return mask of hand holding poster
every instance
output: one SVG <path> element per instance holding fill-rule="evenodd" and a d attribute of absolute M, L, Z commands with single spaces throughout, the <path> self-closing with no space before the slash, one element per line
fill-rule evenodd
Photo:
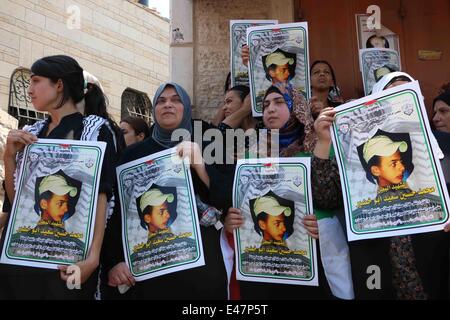
<path fill-rule="evenodd" d="M 262 101 L 265 93 L 268 88 L 273 85 L 279 88 L 286 98 L 289 98 L 288 92 L 294 90 L 302 93 L 305 98 L 309 99 L 310 95 L 308 31 L 307 23 L 294 23 L 290 24 L 281 24 L 268 26 L 252 27 L 247 29 L 247 40 L 250 52 L 249 67 L 249 75 L 252 106 L 252 112 L 253 116 L 262 116 Z"/>
<path fill-rule="evenodd" d="M 315 241 L 310 238 L 302 224 L 302 218 L 306 215 L 313 214 L 310 181 L 310 158 L 267 158 L 261 159 L 238 160 L 233 190 L 233 206 L 240 209 L 244 217 L 244 225 L 235 231 L 236 274 L 238 280 L 318 286 L 316 247 Z"/>
<path fill-rule="evenodd" d="M 189 167 L 176 155 L 176 147 L 122 165 L 117 168 L 117 174 L 122 215 L 122 235 L 126 260 L 132 275 L 139 281 L 178 271 L 192 268 L 204 265 L 204 257 L 194 192 Z"/>
<path fill-rule="evenodd" d="M 432 135 L 428 122 L 421 92 L 417 82 L 413 82 L 396 87 L 340 106 L 336 108 L 336 117 L 332 130 L 332 136 L 340 171 L 346 213 L 348 240 L 356 240 L 395 236 L 441 230 L 449 219 L 449 201 L 446 187 L 436 149 L 430 137 Z"/>
<path fill-rule="evenodd" d="M 81 141 L 44 139 L 27 146 L 24 151 L 24 155 L 18 179 L 18 184 L 8 226 L 1 258 L 1 263 L 52 269 L 56 269 L 58 265 L 69 265 L 86 259 L 93 236 L 97 206 L 97 200 L 101 169 L 106 144 L 102 142 L 87 142 Z"/>
<path fill-rule="evenodd" d="M 248 66 L 242 64 L 241 51 L 243 46 L 247 44 L 246 39 L 247 32 L 247 28 L 251 27 L 267 25 L 273 25 L 278 23 L 278 20 L 230 20 L 230 60 L 231 68 L 230 66 L 231 74 L 231 87 L 242 85 L 249 86 L 248 71 Z"/>
<path fill-rule="evenodd" d="M 400 61 L 398 53 L 394 50 L 386 49 L 374 48 L 369 49 L 365 49 L 359 50 L 360 59 L 360 70 L 361 68 L 363 82 L 365 95 L 369 95 L 372 91 L 372 89 L 376 82 L 380 79 L 386 74 L 391 72 L 400 71 L 401 69 Z"/>

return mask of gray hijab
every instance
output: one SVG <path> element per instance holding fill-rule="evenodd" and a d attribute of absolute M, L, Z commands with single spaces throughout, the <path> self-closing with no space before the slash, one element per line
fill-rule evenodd
<path fill-rule="evenodd" d="M 171 138 L 173 130 L 168 130 L 164 129 L 160 126 L 156 120 L 155 112 L 156 110 L 156 103 L 158 99 L 167 86 L 172 86 L 178 94 L 184 107 L 183 115 L 182 120 L 180 124 L 177 129 L 184 129 L 188 130 L 191 135 L 192 133 L 192 125 L 191 121 L 192 117 L 191 110 L 191 102 L 189 96 L 185 90 L 179 85 L 172 82 L 168 82 L 161 85 L 157 90 L 154 96 L 153 101 L 153 119 L 155 119 L 155 124 L 153 130 L 152 137 L 157 143 L 166 148 L 171 148 L 178 144 L 178 141 L 172 141 Z"/>

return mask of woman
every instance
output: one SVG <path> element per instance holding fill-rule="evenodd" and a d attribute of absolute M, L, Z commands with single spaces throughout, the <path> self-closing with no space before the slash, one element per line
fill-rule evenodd
<path fill-rule="evenodd" d="M 129 116 L 121 120 L 120 127 L 123 133 L 126 145 L 129 146 L 135 143 L 140 142 L 149 137 L 149 126 L 142 118 Z"/>
<path fill-rule="evenodd" d="M 410 300 L 443 299 L 448 299 L 450 235 L 440 231 L 410 235 L 351 242 L 349 246 L 352 262 L 352 270 L 355 287 L 355 294 L 357 299 L 387 299 Z M 384 90 L 414 81 L 409 74 L 402 72 L 392 72 L 382 77 L 374 86 L 373 93 L 378 93 Z M 380 288 L 375 290 L 369 288 L 366 282 L 371 274 L 368 270 L 372 266 L 377 266 L 380 271 Z M 448 224 L 445 231 L 450 231 Z M 429 138 L 434 139 L 433 134 Z"/>
<path fill-rule="evenodd" d="M 223 107 L 223 101 L 220 101 L 218 105 L 218 109 L 216 113 L 211 121 L 211 125 L 216 126 L 218 126 L 220 122 L 224 120 L 225 117 Z M 231 87 L 231 73 L 230 71 L 227 75 L 226 80 L 224 84 L 224 95 L 226 95 L 226 94 Z"/>
<path fill-rule="evenodd" d="M 243 157 L 248 147 L 248 139 L 241 144 L 235 143 L 227 147 L 233 148 L 230 150 L 223 148 L 223 163 L 217 163 L 207 167 L 208 173 L 210 177 L 210 203 L 212 204 L 223 212 L 227 212 L 228 208 L 232 206 L 232 195 L 233 181 L 236 165 L 236 160 Z M 226 91 L 224 103 L 222 109 L 223 117 L 217 124 L 217 128 L 223 133 L 225 143 L 227 140 L 227 133 L 238 132 L 232 130 L 241 129 L 245 131 L 254 129 L 256 125 L 256 121 L 251 115 L 251 105 L 249 93 L 250 91 L 247 86 L 239 85 Z M 232 234 L 222 231 L 221 236 L 221 247 L 227 268 L 227 272 L 229 284 L 229 296 L 232 300 L 236 300 L 240 298 L 239 289 L 232 267 L 233 263 L 233 253 L 230 248 L 234 247 Z"/>
<path fill-rule="evenodd" d="M 248 112 L 248 108 L 244 108 L 249 105 L 246 99 L 249 95 L 250 90 L 247 86 L 239 85 L 232 88 L 227 91 L 225 96 L 223 108 L 224 114 L 224 120 L 218 125 L 219 129 L 221 129 L 221 124 L 224 124 L 228 126 L 228 128 L 241 128 L 245 131 L 249 129 L 253 129 L 256 123 L 255 119 Z M 239 123 L 232 122 L 235 120 L 239 121 Z"/>
<path fill-rule="evenodd" d="M 110 267 L 109 276 L 109 285 L 114 287 L 123 285 L 132 286 L 129 294 L 136 299 L 226 299 L 226 275 L 219 243 L 219 232 L 213 225 L 205 226 L 200 221 L 205 261 L 205 266 L 177 272 L 140 282 L 135 282 L 124 260 L 121 241 L 120 213 L 115 213 L 108 227 L 107 236 L 108 244 L 107 251 L 117 255 L 108 257 L 107 263 Z M 160 86 L 155 94 L 153 103 L 154 107 L 153 112 L 155 123 L 151 128 L 151 137 L 139 143 L 130 146 L 124 153 L 119 163 L 125 163 L 177 146 L 180 155 L 193 159 L 202 155 L 198 145 L 187 141 L 180 143 L 171 139 L 172 133 L 177 129 L 185 129 L 194 137 L 194 124 L 191 118 L 191 106 L 189 97 L 183 88 L 174 83 L 167 83 Z M 191 161 L 191 169 L 195 191 L 204 201 L 208 202 L 208 196 L 209 178 L 203 161 Z M 207 128 L 206 123 L 202 122 L 203 130 Z"/>
<path fill-rule="evenodd" d="M 433 102 L 433 109 L 434 113 L 433 118 L 433 123 L 436 129 L 436 130 L 444 132 L 450 133 L 450 89 L 449 91 L 445 91 L 435 98 Z"/>
<path fill-rule="evenodd" d="M 85 83 L 85 99 L 77 104 L 77 108 L 84 116 L 95 115 L 101 117 L 107 120 L 106 124 L 112 133 L 113 133 L 114 143 L 117 155 L 120 155 L 126 146 L 123 134 L 121 129 L 107 111 L 109 104 L 108 99 L 98 78 L 85 70 L 83 70 L 83 74 Z"/>
<path fill-rule="evenodd" d="M 317 117 L 321 110 L 327 107 L 335 107 L 344 102 L 336 83 L 336 79 L 334 71 L 330 64 L 326 61 L 322 60 L 316 60 L 311 66 L 310 71 L 312 96 L 309 102 L 309 108 L 311 109 L 314 120 Z"/>
<path fill-rule="evenodd" d="M 107 142 L 107 146 L 102 168 L 99 191 L 93 240 L 87 258 L 77 263 L 81 273 L 82 290 L 68 290 L 66 284 L 70 275 L 67 271 L 68 266 L 60 266 L 58 271 L 25 267 L 0 265 L 0 299 L 93 299 L 97 283 L 97 270 L 105 226 L 107 203 L 111 196 L 115 177 L 109 173 L 114 172 L 115 164 L 113 160 L 116 156 L 114 149 L 113 135 L 106 124 L 106 120 L 98 117 L 89 117 L 85 119 L 77 110 L 76 104 L 83 100 L 90 101 L 98 98 L 99 92 L 90 92 L 84 93 L 85 85 L 83 74 L 83 70 L 73 58 L 62 55 L 41 58 L 31 66 L 31 80 L 28 92 L 34 107 L 41 112 L 48 112 L 48 118 L 22 130 L 11 130 L 8 136 L 4 155 L 5 165 L 5 186 L 7 195 L 4 208 L 8 213 L 15 194 L 14 176 L 18 169 L 16 157 L 26 145 L 36 142 L 38 138 L 43 139 L 71 139 L 80 140 L 82 135 L 89 132 L 95 140 Z M 102 123 L 99 130 L 90 132 L 88 126 L 93 120 Z M 86 107 L 91 109 L 93 113 L 97 113 L 96 106 L 87 102 Z"/>
<path fill-rule="evenodd" d="M 272 86 L 267 91 L 263 100 L 263 118 L 265 126 L 270 130 L 279 129 L 279 145 L 281 157 L 310 156 L 312 152 L 312 193 L 315 208 L 330 209 L 336 207 L 341 203 L 339 179 L 339 175 L 336 162 L 329 159 L 331 143 L 329 139 L 329 128 L 334 115 L 333 111 L 328 108 L 323 111 L 314 124 L 309 110 L 303 97 L 294 90 L 288 102 L 284 94 L 276 87 Z M 259 298 L 264 299 L 322 299 L 331 297 L 319 259 L 319 280 L 321 287 L 317 288 L 253 283 L 240 282 L 242 298 L 247 299 Z M 225 224 L 226 231 L 230 232 L 242 225 L 243 220 L 239 209 L 230 208 L 226 217 Z M 303 223 L 309 235 L 314 238 L 319 238 L 318 224 L 314 215 L 304 217 Z M 280 291 L 285 293 L 280 295 Z"/>

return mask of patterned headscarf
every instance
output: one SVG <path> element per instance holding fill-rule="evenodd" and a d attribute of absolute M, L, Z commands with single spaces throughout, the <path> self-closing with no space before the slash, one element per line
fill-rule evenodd
<path fill-rule="evenodd" d="M 266 92 L 264 99 L 271 93 L 275 92 L 283 96 L 290 112 L 290 117 L 284 126 L 279 130 L 280 144 L 280 155 L 284 157 L 289 157 L 293 156 L 299 152 L 313 152 L 317 139 L 314 130 L 314 121 L 305 99 L 301 93 L 292 87 L 287 90 L 288 100 L 277 87 L 271 86 Z"/>

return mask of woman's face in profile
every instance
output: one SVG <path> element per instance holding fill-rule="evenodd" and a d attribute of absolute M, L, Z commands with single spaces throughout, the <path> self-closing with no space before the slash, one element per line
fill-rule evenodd
<path fill-rule="evenodd" d="M 450 132 L 450 106 L 445 103 L 445 102 L 441 100 L 437 100 L 434 106 L 434 111 L 435 113 L 433 117 L 433 122 L 435 126 L 438 131 L 446 132 Z"/>
<path fill-rule="evenodd" d="M 149 227 L 149 231 L 153 233 L 158 231 L 159 230 L 163 230 L 168 228 L 167 224 L 170 218 L 170 211 L 169 213 L 167 202 L 164 202 L 162 205 L 158 206 L 153 206 L 150 213 L 145 215 L 145 220 Z"/>
<path fill-rule="evenodd" d="M 237 91 L 231 90 L 226 93 L 225 99 L 225 103 L 223 107 L 225 117 L 227 117 L 237 111 L 242 106 L 242 102 L 240 97 Z"/>
<path fill-rule="evenodd" d="M 126 122 L 121 122 L 120 125 L 120 127 L 123 133 L 126 145 L 128 146 L 137 142 L 138 142 L 138 137 L 135 132 L 135 131 L 131 125 Z"/>

